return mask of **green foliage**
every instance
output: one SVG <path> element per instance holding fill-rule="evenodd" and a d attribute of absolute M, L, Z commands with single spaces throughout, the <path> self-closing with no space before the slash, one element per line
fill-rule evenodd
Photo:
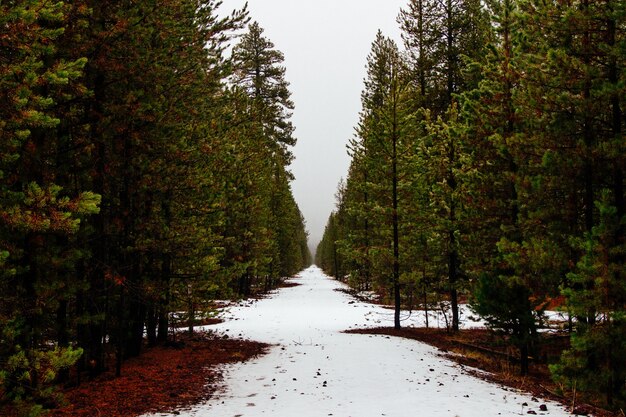
<path fill-rule="evenodd" d="M 294 128 L 289 119 L 294 106 L 290 98 L 289 85 L 285 78 L 286 71 L 282 64 L 284 60 L 283 54 L 275 48 L 273 43 L 263 36 L 263 29 L 255 22 L 249 25 L 248 32 L 242 36 L 239 43 L 233 48 L 233 82 L 244 90 L 251 100 L 249 112 L 251 117 L 256 123 L 268 152 L 272 153 L 272 158 L 281 158 L 280 165 L 288 165 L 293 157 L 287 146 L 294 146 L 296 141 L 293 135 Z"/>
<path fill-rule="evenodd" d="M 32 0 L 0 4 L 0 278 L 0 330 L 0 356 L 4 401 L 18 401 L 25 414 L 35 414 L 59 401 L 47 395 L 49 388 L 68 379 L 67 367 L 75 363 L 78 379 L 103 371 L 108 353 L 115 353 L 118 375 L 124 359 L 141 353 L 145 328 L 150 344 L 168 339 L 170 311 L 183 309 L 193 315 L 208 309 L 214 297 L 243 295 L 253 279 L 257 290 L 274 285 L 277 279 L 293 274 L 310 262 L 304 221 L 291 192 L 288 165 L 295 140 L 289 119 L 292 108 L 280 54 L 254 24 L 241 41 L 263 45 L 265 80 L 257 80 L 263 98 L 247 87 L 248 79 L 236 77 L 254 69 L 244 57 L 245 46 L 235 47 L 232 57 L 224 56 L 232 41 L 248 22 L 246 9 L 218 17 L 219 1 L 112 2 L 108 1 L 47 2 Z M 239 291 L 242 276 L 251 278 Z"/>
<path fill-rule="evenodd" d="M 626 402 L 623 387 L 626 375 L 622 360 L 626 352 L 626 331 L 623 314 L 614 314 L 611 318 L 612 322 L 606 321 L 573 334 L 571 338 L 571 348 L 564 352 L 559 363 L 549 366 L 555 379 L 571 389 L 584 392 L 588 395 L 604 397 L 611 406 L 621 408 Z"/>
<path fill-rule="evenodd" d="M 502 274 L 497 271 L 491 274 L 485 272 L 478 280 L 474 288 L 471 308 L 485 320 L 488 327 L 508 336 L 511 343 L 520 349 L 521 355 L 521 372 L 525 375 L 528 371 L 528 355 L 529 349 L 538 339 L 537 330 L 538 316 L 540 312 L 536 310 L 538 302 L 532 302 L 533 295 L 524 281 L 508 274 Z"/>
<path fill-rule="evenodd" d="M 19 337 L 24 331 L 23 327 L 25 324 L 21 319 L 7 324 L 1 335 L 3 339 L 14 343 L 8 352 L 1 352 L 6 359 L 6 364 L 0 371 L 0 382 L 5 393 L 5 400 L 12 402 L 21 415 L 35 416 L 41 414 L 43 410 L 42 404 L 59 402 L 61 398 L 56 385 L 56 379 L 59 372 L 68 369 L 76 363 L 82 354 L 82 349 L 76 349 L 71 347 L 63 348 L 57 346 L 51 349 L 40 350 L 26 349 L 18 344 Z"/>
<path fill-rule="evenodd" d="M 572 314 L 576 332 L 572 336 L 572 349 L 564 354 L 562 364 L 554 367 L 556 377 L 605 395 L 606 405 L 616 407 L 623 399 L 623 381 L 621 366 L 612 362 L 610 343 L 620 350 L 620 317 L 624 308 L 624 294 L 621 283 L 624 258 L 623 237 L 624 198 L 623 179 L 624 160 L 613 151 L 623 145 L 623 101 L 619 96 L 623 79 L 623 50 L 618 45 L 623 42 L 624 5 L 620 2 L 601 2 L 581 1 L 574 4 L 558 4 L 520 1 L 520 17 L 526 30 L 521 42 L 523 71 L 528 74 L 520 97 L 524 102 L 523 110 L 518 113 L 531 121 L 526 128 L 527 136 L 525 146 L 533 155 L 529 165 L 527 182 L 521 188 L 534 248 L 549 248 L 545 252 L 556 256 L 537 256 L 534 264 L 548 273 L 543 276 L 559 283 L 566 298 L 566 310 Z"/>
<path fill-rule="evenodd" d="M 483 274 L 478 281 L 473 293 L 472 307 L 487 323 L 489 327 L 511 336 L 514 343 L 519 346 L 531 342 L 536 336 L 537 319 L 534 305 L 531 301 L 532 294 L 524 282 L 517 278 L 495 273 L 490 275 Z"/>
<path fill-rule="evenodd" d="M 624 376 L 617 358 L 623 355 L 623 314 L 626 298 L 623 282 L 626 202 L 624 182 L 624 43 L 625 2 L 611 1 L 546 2 L 530 0 L 445 1 L 411 0 L 397 19 L 403 31 L 402 82 L 406 87 L 395 113 L 386 100 L 393 87 L 380 34 L 369 58 L 360 123 L 349 148 L 352 161 L 346 182 L 340 186 L 337 209 L 331 216 L 319 247 L 317 263 L 340 278 L 349 273 L 349 283 L 360 290 L 374 288 L 386 296 L 394 258 L 388 180 L 393 177 L 389 140 L 393 115 L 407 127 L 400 134 L 403 158 L 398 159 L 398 214 L 399 280 L 403 301 L 408 304 L 418 292 L 425 308 L 433 300 L 450 302 L 453 329 L 457 327 L 456 307 L 457 291 L 472 291 L 475 306 L 493 328 L 505 333 L 522 354 L 522 372 L 527 370 L 525 359 L 535 340 L 538 317 L 535 308 L 562 293 L 572 328 L 572 347 L 552 369 L 561 381 L 605 395 L 606 405 L 616 408 L 623 406 Z"/>
<path fill-rule="evenodd" d="M 480 57 L 481 46 L 489 35 L 484 11 L 478 1 L 411 1 L 397 19 L 402 27 L 406 50 L 403 54 L 379 33 L 368 58 L 368 72 L 362 97 L 363 107 L 356 136 L 350 144 L 351 166 L 336 212 L 329 221 L 319 252 L 323 266 L 340 265 L 349 274 L 351 284 L 360 289 L 373 289 L 384 295 L 393 297 L 398 310 L 401 303 L 412 303 L 416 296 L 425 304 L 444 298 L 443 293 L 448 292 L 453 312 L 452 327 L 458 328 L 457 291 L 463 288 L 463 272 L 461 255 L 466 188 L 461 188 L 467 156 L 464 141 L 465 134 L 454 101 L 456 95 L 474 85 L 476 76 L 465 70 L 467 57 Z"/>
<path fill-rule="evenodd" d="M 0 156 L 0 246 L 2 254 L 0 290 L 3 298 L 0 304 L 0 326 L 3 330 L 0 340 L 0 372 L 5 400 L 15 402 L 23 415 L 35 415 L 42 411 L 42 403 L 55 403 L 54 389 L 58 372 L 76 362 L 82 351 L 64 346 L 53 348 L 43 335 L 52 322 L 62 290 L 68 283 L 68 265 L 75 263 L 81 256 L 71 245 L 59 246 L 58 241 L 70 241 L 78 234 L 82 219 L 99 211 L 100 195 L 65 186 L 62 175 L 54 169 L 65 144 L 62 129 L 68 101 L 84 99 L 85 91 L 81 83 L 87 61 L 84 57 L 70 58 L 63 56 L 65 30 L 71 23 L 71 7 L 63 2 L 26 1 L 0 5 L 0 36 L 3 40 L 2 67 L 0 78 Z"/>
<path fill-rule="evenodd" d="M 563 354 L 561 362 L 551 367 L 556 379 L 578 389 L 599 394 L 605 396 L 606 403 L 614 407 L 622 407 L 626 402 L 626 396 L 623 387 L 626 382 L 626 368 L 622 364 L 621 358 L 626 354 L 626 335 L 625 314 L 623 307 L 626 300 L 626 285 L 624 279 L 622 266 L 616 260 L 622 258 L 624 254 L 622 245 L 616 245 L 615 238 L 620 228 L 616 218 L 617 208 L 610 203 L 611 195 L 609 190 L 603 190 L 602 199 L 596 203 L 600 220 L 586 240 L 578 242 L 584 254 L 573 271 L 568 274 L 569 284 L 563 291 L 568 301 L 568 308 L 571 314 L 577 317 L 588 317 L 590 311 L 594 312 L 593 320 L 582 321 L 577 324 L 578 330 L 571 338 L 571 348 Z"/>
<path fill-rule="evenodd" d="M 225 265 L 232 270 L 235 278 L 231 283 L 231 287 L 239 296 L 249 296 L 253 290 L 270 289 L 279 279 L 292 275 L 307 265 L 310 260 L 306 243 L 307 236 L 303 219 L 292 194 L 289 182 L 293 175 L 286 169 L 293 158 L 289 147 L 296 144 L 290 119 L 293 107 L 282 64 L 284 57 L 263 34 L 263 30 L 256 22 L 249 25 L 248 30 L 233 49 L 231 81 L 236 85 L 234 91 L 240 103 L 234 115 L 244 123 L 236 133 L 240 142 L 235 152 L 231 175 L 234 181 L 229 186 L 230 192 L 242 199 L 238 210 L 230 210 L 226 218 L 227 230 L 226 251 L 229 255 Z M 235 238 L 244 235 L 244 240 Z"/>

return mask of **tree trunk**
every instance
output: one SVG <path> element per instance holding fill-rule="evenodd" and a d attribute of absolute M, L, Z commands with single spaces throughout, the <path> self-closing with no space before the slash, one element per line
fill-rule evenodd
<path fill-rule="evenodd" d="M 160 294 L 160 300 L 158 308 L 158 330 L 157 341 L 163 343 L 168 340 L 170 305 L 170 286 L 172 266 L 172 256 L 168 253 L 162 253 L 161 276 L 162 294 Z M 172 199 L 172 193 L 168 191 L 163 203 L 163 215 L 165 224 L 169 227 L 171 226 L 172 216 L 170 202 Z"/>
<path fill-rule="evenodd" d="M 192 335 L 194 331 L 195 312 L 195 308 L 193 296 L 193 288 L 191 284 L 189 284 L 187 289 L 188 291 L 187 296 L 188 294 L 188 331 L 189 335 Z"/>
<path fill-rule="evenodd" d="M 157 344 L 157 327 L 158 323 L 156 309 L 154 303 L 152 303 L 147 310 L 146 329 L 146 333 L 149 346 L 153 346 Z"/>
<path fill-rule="evenodd" d="M 335 278 L 341 281 L 342 281 L 342 277 L 340 277 L 339 267 L 337 250 L 335 241 L 334 240 L 332 245 L 333 251 L 333 256 L 334 270 L 334 274 Z"/>
<path fill-rule="evenodd" d="M 25 271 L 21 276 L 21 288 L 23 292 L 22 305 L 18 306 L 23 310 L 24 325 L 18 335 L 16 344 L 20 345 L 29 360 L 36 349 L 37 350 L 41 341 L 41 318 L 39 313 L 37 313 L 38 297 L 36 291 L 39 272 L 37 261 L 36 262 L 39 242 L 42 236 L 31 232 L 27 234 L 24 240 L 24 249 L 25 253 L 24 262 Z M 39 382 L 39 374 L 37 368 L 27 365 L 30 376 L 29 381 L 24 383 L 26 389 L 31 389 L 36 392 Z"/>
<path fill-rule="evenodd" d="M 124 344 L 126 332 L 125 319 L 125 292 L 124 285 L 120 285 L 119 288 L 120 294 L 119 298 L 119 302 L 117 314 L 118 326 L 117 332 L 116 355 L 116 369 L 115 373 L 116 377 L 120 377 L 123 358 L 124 348 Z"/>
<path fill-rule="evenodd" d="M 368 207 L 369 201 L 369 195 L 366 187 L 364 194 L 365 219 L 364 224 L 364 232 L 365 254 L 364 269 L 365 267 L 364 276 L 365 283 L 364 285 L 365 291 L 370 291 L 371 280 L 370 255 L 369 251 L 370 245 L 370 238 L 369 215 L 369 211 Z M 367 170 L 364 170 L 364 183 L 367 188 L 368 174 Z"/>
<path fill-rule="evenodd" d="M 166 284 L 165 293 L 161 300 L 158 311 L 158 327 L 157 342 L 162 343 L 168 341 L 169 325 L 169 304 L 170 300 L 169 278 Z"/>
<path fill-rule="evenodd" d="M 393 235 L 393 279 L 395 308 L 394 315 L 394 329 L 401 329 L 400 318 L 401 302 L 400 279 L 399 256 L 399 238 L 398 191 L 398 153 L 397 148 L 398 144 L 397 105 L 398 101 L 397 80 L 398 74 L 394 72 L 392 81 L 393 105 L 392 147 L 392 213 Z"/>
<path fill-rule="evenodd" d="M 613 163 L 613 187 L 614 201 L 618 225 L 615 232 L 614 243 L 615 247 L 623 247 L 624 243 L 624 229 L 623 222 L 626 211 L 624 195 L 624 176 L 622 168 L 622 156 L 620 155 Z M 620 375 L 619 370 L 621 366 L 614 363 L 613 344 L 609 343 L 607 355 L 608 357 L 608 368 L 610 373 L 609 386 L 607 392 L 607 403 L 612 407 L 614 397 L 618 397 L 624 386 L 624 377 Z M 618 141 L 622 141 L 622 112 L 619 95 L 615 93 L 611 96 L 612 126 L 613 140 Z M 619 82 L 618 69 L 616 59 L 613 54 L 610 59 L 608 73 L 609 77 L 609 81 L 616 90 Z M 607 22 L 607 44 L 614 49 L 616 38 L 616 22 L 611 16 Z M 619 251 L 615 256 L 614 262 L 619 265 L 623 265 L 624 261 L 623 251 Z M 624 301 L 620 296 L 614 303 L 617 309 L 624 305 Z M 613 278 L 616 282 L 620 282 L 623 278 L 622 273 L 616 272 Z M 612 12 L 614 11 L 609 0 L 607 0 L 607 8 Z M 615 322 L 609 323 L 609 327 L 616 326 L 619 324 Z"/>
<path fill-rule="evenodd" d="M 520 347 L 520 371 L 523 376 L 527 375 L 529 371 L 529 353 L 528 342 L 524 342 Z"/>
<path fill-rule="evenodd" d="M 425 326 L 427 330 L 429 327 L 429 318 L 428 316 L 429 312 L 427 300 L 427 295 L 426 286 L 423 286 L 423 301 L 425 317 Z"/>
<path fill-rule="evenodd" d="M 613 169 L 613 186 L 614 202 L 617 212 L 618 227 L 616 233 L 616 244 L 621 246 L 624 242 L 624 228 L 622 221 L 626 212 L 624 193 L 624 175 L 622 167 L 623 157 L 621 155 L 615 159 Z M 613 93 L 611 99 L 612 121 L 612 127 L 613 139 L 619 143 L 623 140 L 622 135 L 622 122 L 623 114 L 620 102 L 620 97 L 617 93 Z M 608 77 L 611 84 L 616 92 L 619 82 L 619 76 L 618 67 L 615 56 L 611 55 L 608 70 Z M 614 49 L 616 41 L 616 21 L 612 18 L 612 14 L 609 14 L 610 17 L 607 22 L 607 44 Z M 609 1 L 607 0 L 607 7 L 612 13 L 614 10 Z M 623 254 L 619 256 L 623 259 Z"/>
<path fill-rule="evenodd" d="M 140 276 L 140 264 L 141 260 L 139 256 L 135 254 L 130 261 L 131 265 L 131 270 L 130 275 L 127 279 L 128 284 L 130 289 L 135 289 L 135 294 L 129 292 L 128 312 L 128 316 L 126 321 L 128 326 L 127 332 L 125 358 L 138 356 L 141 352 L 143 337 L 146 308 L 144 302 L 138 293 L 141 291 Z"/>
<path fill-rule="evenodd" d="M 63 299 L 59 301 L 59 303 L 56 314 L 57 316 L 57 342 L 59 347 L 64 348 L 69 347 L 69 336 L 67 315 L 68 313 L 68 304 L 67 300 Z M 57 381 L 62 383 L 68 381 L 69 377 L 69 368 L 63 368 L 58 371 Z"/>
<path fill-rule="evenodd" d="M 593 105 L 592 101 L 591 92 L 592 83 L 591 76 L 587 74 L 584 81 L 583 94 L 584 102 L 583 106 L 584 116 L 583 126 L 584 150 L 584 213 L 585 231 L 588 235 L 592 235 L 594 224 L 595 195 L 594 188 L 594 166 L 593 166 L 595 142 L 593 128 L 592 109 Z M 589 52 L 592 44 L 591 35 L 589 30 L 585 30 L 583 37 L 583 46 L 584 54 L 583 61 L 586 65 L 590 65 L 590 56 Z M 587 312 L 584 322 L 593 325 L 596 320 L 596 310 L 591 310 Z M 591 278 L 586 284 L 588 290 L 592 291 L 595 284 Z M 587 0 L 583 0 L 581 6 L 585 11 L 589 9 L 589 4 Z"/>
<path fill-rule="evenodd" d="M 452 166 L 455 160 L 455 147 L 450 138 L 449 164 L 450 162 L 448 184 L 451 191 L 449 220 L 452 228 L 448 231 L 449 242 L 448 257 L 448 264 L 449 284 L 450 288 L 449 292 L 452 315 L 452 325 L 451 330 L 456 333 L 459 329 L 458 293 L 457 291 L 458 271 L 458 252 L 456 249 L 456 237 L 454 227 L 456 223 L 456 206 L 454 193 L 457 185 L 456 180 Z"/>

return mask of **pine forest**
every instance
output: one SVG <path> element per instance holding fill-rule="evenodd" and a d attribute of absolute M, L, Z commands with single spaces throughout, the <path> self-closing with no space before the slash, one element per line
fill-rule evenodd
<path fill-rule="evenodd" d="M 293 192 L 297 113 L 284 56 L 246 5 L 231 11 L 218 0 L 111 0 L 0 0 L 0 416 L 95 415 L 95 411 L 58 411 L 75 401 L 69 390 L 96 390 L 131 373 L 132 359 L 149 358 L 152 351 L 231 355 L 216 362 L 244 361 L 280 347 L 292 362 L 267 365 L 274 370 L 296 363 L 296 355 L 307 355 L 317 386 L 268 392 L 266 409 L 261 390 L 241 399 L 242 408 L 279 417 L 291 417 L 293 408 L 269 408 L 287 404 L 313 414 L 314 407 L 298 403 L 312 390 L 346 390 L 346 398 L 327 410 L 324 396 L 318 398 L 316 415 L 409 416 L 390 405 L 375 412 L 362 392 L 363 409 L 345 409 L 350 385 L 365 385 L 373 364 L 357 354 L 340 360 L 348 347 L 316 333 L 342 319 L 352 331 L 372 313 L 355 314 L 366 299 L 389 308 L 387 334 L 398 335 L 407 328 L 407 311 L 421 313 L 426 331 L 437 329 L 454 343 L 478 317 L 512 363 L 509 374 L 532 377 L 535 362 L 545 364 L 551 399 L 572 407 L 566 412 L 578 414 L 577 403 L 589 402 L 597 416 L 622 415 L 626 405 L 626 66 L 626 2 L 619 0 L 405 0 L 394 23 L 402 35 L 397 40 L 380 30 L 369 42 L 357 123 L 348 144 L 349 170 L 333 191 L 336 201 L 320 242 L 310 242 L 306 219 Z M 193 406 L 220 394 L 206 393 L 207 381 L 220 378 L 199 364 L 180 379 L 197 379 L 205 393 L 177 405 Z M 115 412 L 98 404 L 97 414 L 115 416 L 174 411 L 168 407 Z M 246 380 L 267 381 L 257 389 L 274 389 L 281 376 L 243 374 Z M 197 416 L 244 415 L 240 410 L 209 408 Z M 450 416 L 433 407 L 416 405 L 415 415 Z M 420 362 L 420 355 L 409 359 L 381 350 L 380 359 Z M 556 335 L 546 331 L 555 311 L 563 317 Z M 364 373 L 354 381 L 337 376 L 354 366 Z M 278 315 L 255 322 L 253 312 L 273 311 Z M 164 391 L 168 401 L 184 401 L 183 388 L 173 394 Z M 469 404 L 470 415 L 497 415 Z M 224 332 L 206 329 L 207 324 L 224 322 Z M 299 383 L 305 378 L 296 372 L 284 381 Z M 152 402 L 149 391 L 126 382 Z M 173 362 L 158 356 L 141 364 Z M 278 303 L 292 294 L 294 308 Z M 233 332 L 247 320 L 253 330 Z M 405 401 L 422 401 L 418 390 Z M 267 344 L 253 348 L 249 337 Z M 334 69 L 337 62 L 315 62 Z M 560 346 L 545 354 L 550 343 Z M 318 245 L 313 257 L 308 245 Z M 148 370 L 140 379 L 153 379 Z"/>
<path fill-rule="evenodd" d="M 568 315 L 571 346 L 551 368 L 554 378 L 566 385 L 597 392 L 610 407 L 624 407 L 626 398 L 626 268 L 624 180 L 625 160 L 626 3 L 620 1 L 460 0 L 411 0 L 398 16 L 403 46 L 379 33 L 372 44 L 361 98 L 362 109 L 349 150 L 352 160 L 347 178 L 338 185 L 336 209 L 330 216 L 315 258 L 318 265 L 356 290 L 375 291 L 395 306 L 395 328 L 400 328 L 400 309 L 412 306 L 449 311 L 449 331 L 459 331 L 459 302 L 469 302 L 490 328 L 504 333 L 521 354 L 521 373 L 528 372 L 528 358 L 541 338 L 542 311 L 554 299 Z"/>
<path fill-rule="evenodd" d="M 0 3 L 0 202 L 0 294 L 0 378 L 4 400 L 32 404 L 31 413 L 47 401 L 51 387 L 67 378 L 68 365 L 78 367 L 78 375 L 102 373 L 107 358 L 114 354 L 118 376 L 124 359 L 140 354 L 145 336 L 150 344 L 167 341 L 173 312 L 192 329 L 197 312 L 207 312 L 210 300 L 246 296 L 275 286 L 281 277 L 292 275 L 310 263 L 303 220 L 291 193 L 289 167 L 294 139 L 290 120 L 292 105 L 281 54 L 265 36 L 258 24 L 252 23 L 234 46 L 231 56 L 223 54 L 235 34 L 250 23 L 245 9 L 218 19 L 215 1 L 120 2 L 98 1 L 55 2 L 31 0 Z"/>

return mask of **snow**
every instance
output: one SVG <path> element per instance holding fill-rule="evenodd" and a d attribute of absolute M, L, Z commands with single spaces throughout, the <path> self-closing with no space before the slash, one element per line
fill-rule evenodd
<path fill-rule="evenodd" d="M 429 321 L 430 328 L 438 328 L 445 329 L 452 321 L 452 315 L 451 310 L 447 302 L 443 302 L 436 308 L 431 308 L 428 313 Z M 476 328 L 485 328 L 485 321 L 473 312 L 467 304 L 459 304 L 458 306 L 460 319 L 459 328 L 463 329 Z M 416 310 L 412 311 L 403 311 L 401 314 L 401 325 L 407 327 L 426 327 L 425 311 L 421 310 Z"/>
<path fill-rule="evenodd" d="M 190 410 L 180 411 L 175 415 L 202 417 L 247 417 L 262 416 L 285 417 L 320 417 L 324 416 L 357 417 L 405 417 L 415 415 L 431 417 L 478 417 L 524 415 L 532 409 L 539 415 L 569 416 L 563 407 L 555 403 L 533 401 L 531 396 L 489 383 L 467 374 L 459 365 L 440 356 L 437 349 L 413 340 L 380 336 L 340 333 L 349 328 L 391 326 L 393 322 L 392 312 L 379 306 L 356 301 L 345 293 L 336 291 L 342 284 L 327 277 L 317 267 L 310 267 L 294 279 L 300 286 L 281 289 L 270 298 L 229 308 L 225 312 L 225 322 L 210 328 L 233 337 L 243 337 L 274 344 L 269 353 L 245 363 L 226 366 L 223 391 L 211 400 Z M 548 411 L 539 411 L 540 404 L 546 404 Z"/>

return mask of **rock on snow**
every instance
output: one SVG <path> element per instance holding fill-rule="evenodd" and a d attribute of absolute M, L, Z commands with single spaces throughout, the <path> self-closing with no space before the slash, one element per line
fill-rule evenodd
<path fill-rule="evenodd" d="M 375 417 L 379 416 L 398 417 L 422 416 L 427 417 L 480 417 L 524 415 L 533 410 L 539 415 L 569 416 L 562 406 L 550 402 L 546 411 L 529 395 L 502 388 L 466 374 L 454 363 L 438 356 L 437 349 L 415 341 L 388 337 L 340 333 L 348 328 L 363 327 L 392 326 L 393 320 L 392 311 L 373 305 L 355 301 L 343 292 L 333 291 L 343 285 L 328 278 L 317 267 L 311 267 L 293 279 L 301 286 L 283 288 L 271 297 L 245 306 L 230 308 L 225 314 L 225 322 L 211 328 L 234 337 L 241 336 L 277 345 L 268 354 L 248 362 L 226 367 L 223 393 L 191 410 L 176 412 L 180 416 L 211 417 L 248 417 L 261 416 L 284 417 Z"/>

